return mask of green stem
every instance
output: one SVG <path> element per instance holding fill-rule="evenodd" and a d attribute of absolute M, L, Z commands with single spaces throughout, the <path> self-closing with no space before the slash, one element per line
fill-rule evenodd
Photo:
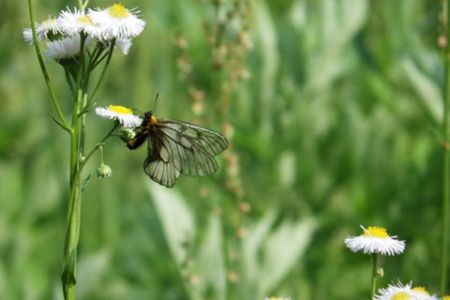
<path fill-rule="evenodd" d="M 79 239 L 81 200 L 81 185 L 79 168 L 81 155 L 80 154 L 80 136 L 81 136 L 79 112 L 83 101 L 84 94 L 82 89 L 78 89 L 77 96 L 74 103 L 72 119 L 70 146 L 70 194 L 68 219 L 64 251 L 64 264 L 62 278 L 64 297 L 67 300 L 75 300 L 75 289 L 76 281 L 75 277 L 77 260 L 77 248 Z"/>
<path fill-rule="evenodd" d="M 449 155 L 449 149 L 450 145 L 449 136 L 449 116 L 450 92 L 450 53 L 448 45 L 450 41 L 450 28 L 448 20 L 450 19 L 450 12 L 448 8 L 450 0 L 443 0 L 443 13 L 445 30 L 447 45 L 444 50 L 445 68 L 445 78 L 443 91 L 444 111 L 442 133 L 443 131 L 443 166 L 442 199 L 442 226 L 441 249 L 440 287 L 440 291 L 443 296 L 445 294 L 447 278 L 448 252 L 449 220 L 449 185 L 448 185 L 450 176 L 449 171 L 450 164 Z"/>
<path fill-rule="evenodd" d="M 71 129 L 67 124 L 67 122 L 56 98 L 55 94 L 51 85 L 50 78 L 46 69 L 38 42 L 37 37 L 35 25 L 33 8 L 32 7 L 32 0 L 28 0 L 28 6 L 30 19 L 31 27 L 33 38 L 33 42 L 38 61 L 46 83 L 47 88 L 51 97 L 52 104 L 56 112 L 58 117 L 57 122 L 65 131 L 71 133 Z"/>
<path fill-rule="evenodd" d="M 375 252 L 372 256 L 373 267 L 372 271 L 372 275 L 371 294 L 371 299 L 373 299 L 376 293 L 377 278 L 381 276 L 380 275 L 378 269 L 379 259 L 379 255 L 376 253 Z"/>
<path fill-rule="evenodd" d="M 118 128 L 119 124 L 117 123 L 115 123 L 115 124 L 107 134 L 86 154 L 81 161 L 79 169 L 79 171 L 80 173 L 83 169 L 85 165 L 90 158 L 104 143 L 109 137 L 111 137 L 113 132 Z"/>
<path fill-rule="evenodd" d="M 109 65 L 111 59 L 115 44 L 115 40 L 114 39 L 111 43 L 107 58 L 107 59 L 102 70 L 100 77 L 88 101 L 87 102 L 88 106 L 92 102 L 97 91 L 103 81 L 104 78 L 106 73 L 107 68 Z"/>

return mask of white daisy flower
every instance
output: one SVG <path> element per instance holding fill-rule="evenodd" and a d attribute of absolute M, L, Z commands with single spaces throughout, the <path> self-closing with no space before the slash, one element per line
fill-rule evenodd
<path fill-rule="evenodd" d="M 90 9 L 88 14 L 93 22 L 101 28 L 101 32 L 102 38 L 106 40 L 117 39 L 129 39 L 135 37 L 141 33 L 145 26 L 145 22 L 137 17 L 138 10 L 129 10 L 120 4 L 115 4 L 106 9 L 100 10 L 101 9 L 93 10 Z"/>
<path fill-rule="evenodd" d="M 115 44 L 117 48 L 121 51 L 123 55 L 128 55 L 129 51 L 130 48 L 132 44 L 131 39 L 117 39 L 116 43 Z"/>
<path fill-rule="evenodd" d="M 31 28 L 24 28 L 22 32 L 23 37 L 25 41 L 29 44 L 32 44 L 33 43 L 33 39 L 32 30 Z"/>
<path fill-rule="evenodd" d="M 405 242 L 398 240 L 396 236 L 389 236 L 385 228 L 379 227 L 372 227 L 372 226 L 367 229 L 361 226 L 364 231 L 362 235 L 345 239 L 345 244 L 347 248 L 354 252 L 362 251 L 366 254 L 373 254 L 375 253 L 383 255 L 394 255 L 399 254 L 403 252 L 405 248 Z"/>
<path fill-rule="evenodd" d="M 82 32 L 89 36 L 94 38 L 98 38 L 100 34 L 100 28 L 96 25 L 93 22 L 89 16 L 85 14 L 81 11 L 75 8 L 73 12 L 69 9 L 61 12 L 58 18 L 62 31 L 67 35 L 72 36 Z"/>
<path fill-rule="evenodd" d="M 404 285 L 400 283 L 396 284 L 389 284 L 387 288 L 383 288 L 379 289 L 377 295 L 376 294 L 373 300 L 391 300 L 395 299 L 412 300 L 412 288 L 411 289 L 412 284 L 410 283 Z"/>
<path fill-rule="evenodd" d="M 80 36 L 76 36 L 72 37 L 64 38 L 63 39 L 47 43 L 47 49 L 43 52 L 46 56 L 52 59 L 57 60 L 67 59 L 75 57 L 79 53 L 80 49 Z"/>
<path fill-rule="evenodd" d="M 58 37 L 62 33 L 61 29 L 62 29 L 58 20 L 54 18 L 48 18 L 48 19 L 39 24 L 35 24 L 37 40 L 42 41 L 47 39 L 51 39 L 54 37 Z M 23 31 L 23 37 L 26 42 L 30 44 L 34 43 L 33 42 L 32 29 L 30 28 L 25 28 Z"/>
<path fill-rule="evenodd" d="M 428 291 L 423 287 L 414 287 L 411 289 L 413 298 L 411 299 L 420 300 L 439 300 L 439 298 L 435 295 L 430 295 Z"/>
<path fill-rule="evenodd" d="M 137 127 L 141 125 L 143 121 L 140 117 L 133 114 L 132 110 L 123 106 L 115 105 L 109 105 L 105 107 L 97 107 L 95 110 L 96 114 L 104 118 L 116 120 L 124 127 L 129 128 L 133 128 Z"/>
<path fill-rule="evenodd" d="M 421 287 L 415 287 L 413 288 L 411 283 L 404 285 L 398 283 L 397 285 L 391 284 L 386 288 L 379 289 L 377 295 L 372 300 L 439 300 L 435 295 L 430 295 L 426 289 Z"/>

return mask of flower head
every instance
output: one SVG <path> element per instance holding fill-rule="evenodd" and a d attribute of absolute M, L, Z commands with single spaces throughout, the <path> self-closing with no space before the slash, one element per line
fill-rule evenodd
<path fill-rule="evenodd" d="M 100 34 L 100 28 L 96 25 L 93 22 L 89 16 L 80 11 L 75 8 L 73 12 L 69 9 L 61 12 L 58 18 L 59 23 L 61 28 L 61 31 L 68 36 L 72 36 L 76 34 L 83 33 L 91 37 L 98 38 Z"/>
<path fill-rule="evenodd" d="M 137 127 L 141 125 L 143 120 L 138 116 L 134 115 L 131 109 L 122 106 L 114 105 L 109 105 L 105 107 L 97 107 L 95 110 L 96 114 L 102 117 L 111 119 L 116 120 L 124 127 L 129 128 L 133 128 Z"/>
<path fill-rule="evenodd" d="M 129 10 L 120 4 L 115 4 L 105 9 L 89 10 L 88 14 L 92 21 L 101 28 L 101 35 L 104 40 L 119 39 L 129 39 L 135 37 L 141 33 L 145 26 L 145 22 L 137 17 L 138 10 Z"/>
<path fill-rule="evenodd" d="M 60 23 L 58 19 L 52 18 L 48 18 L 48 19 L 39 24 L 36 24 L 36 36 L 38 41 L 42 41 L 47 39 L 52 40 L 58 38 L 62 33 L 62 28 Z M 24 40 L 28 43 L 33 43 L 33 39 L 32 32 L 31 28 L 26 28 L 23 30 L 23 34 Z"/>
<path fill-rule="evenodd" d="M 377 295 L 372 300 L 438 300 L 437 297 L 428 293 L 425 288 L 419 287 L 415 287 L 413 288 L 411 282 L 405 285 L 399 284 L 391 284 L 386 288 L 379 289 Z"/>
<path fill-rule="evenodd" d="M 403 252 L 405 248 L 405 242 L 398 240 L 396 236 L 389 236 L 385 228 L 379 227 L 372 227 L 372 226 L 367 229 L 362 227 L 363 231 L 364 231 L 362 235 L 345 239 L 345 244 L 347 248 L 354 252 L 362 251 L 366 254 L 373 254 L 375 253 L 383 255 L 394 255 L 399 254 Z"/>
<path fill-rule="evenodd" d="M 423 287 L 414 287 L 410 290 L 412 291 L 413 299 L 422 300 L 440 300 L 434 295 L 430 295 L 430 293 Z"/>
<path fill-rule="evenodd" d="M 73 36 L 50 42 L 48 42 L 47 47 L 44 53 L 49 58 L 56 60 L 60 60 L 73 58 L 79 54 L 80 48 L 80 36 Z"/>
<path fill-rule="evenodd" d="M 131 39 L 117 39 L 116 44 L 115 44 L 117 48 L 121 51 L 123 55 L 128 55 L 129 50 L 132 44 Z"/>
<path fill-rule="evenodd" d="M 271 298 L 266 297 L 266 298 L 263 299 L 266 300 L 291 300 L 291 298 L 275 297 L 269 297 Z"/>

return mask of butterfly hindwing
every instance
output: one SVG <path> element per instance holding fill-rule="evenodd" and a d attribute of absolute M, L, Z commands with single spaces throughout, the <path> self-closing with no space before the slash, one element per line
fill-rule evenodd
<path fill-rule="evenodd" d="M 162 141 L 159 136 L 155 135 L 148 138 L 148 156 L 144 163 L 144 170 L 147 175 L 153 180 L 167 187 L 171 187 L 175 185 L 176 179 L 180 176 L 180 172 L 175 166 L 171 158 L 170 150 L 166 147 Z"/>

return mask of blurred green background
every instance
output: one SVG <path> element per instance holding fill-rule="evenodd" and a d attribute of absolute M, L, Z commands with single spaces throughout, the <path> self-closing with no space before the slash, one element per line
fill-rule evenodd
<path fill-rule="evenodd" d="M 98 99 L 100 105 L 114 103 L 148 111 L 156 93 L 161 93 L 156 115 L 193 122 L 227 133 L 233 146 L 220 157 L 220 173 L 206 178 L 181 177 L 173 190 L 164 189 L 148 179 L 142 171 L 145 149 L 131 152 L 117 139 L 105 146 L 105 160 L 113 168 L 113 176 L 107 180 L 96 179 L 97 157 L 91 161 L 88 170 L 92 175 L 83 195 L 77 293 L 78 299 L 260 299 L 274 295 L 302 299 L 368 299 L 372 266 L 369 257 L 352 253 L 343 245 L 346 236 L 361 234 L 359 226 L 379 225 L 408 243 L 404 255 L 384 259 L 385 275 L 379 286 L 399 280 L 426 287 L 437 293 L 441 214 L 441 179 L 442 167 L 439 128 L 442 117 L 441 89 L 444 69 L 438 44 L 440 6 L 438 1 L 404 0 L 278 0 L 230 0 L 212 1 L 200 0 L 148 1 L 124 1 L 127 8 L 138 7 L 147 26 L 142 35 L 136 38 L 128 56 L 115 55 Z M 62 299 L 60 276 L 68 196 L 68 137 L 52 122 L 49 97 L 32 48 L 22 41 L 21 30 L 29 25 L 26 1 L 2 0 L 0 18 L 0 299 Z M 52 61 L 46 61 L 54 84 L 67 114 L 71 102 L 61 68 Z M 53 15 L 76 2 L 47 0 L 34 3 L 37 21 Z M 88 116 L 88 145 L 92 145 L 111 125 L 91 112 Z M 89 7 L 105 7 L 112 3 L 94 0 Z"/>

